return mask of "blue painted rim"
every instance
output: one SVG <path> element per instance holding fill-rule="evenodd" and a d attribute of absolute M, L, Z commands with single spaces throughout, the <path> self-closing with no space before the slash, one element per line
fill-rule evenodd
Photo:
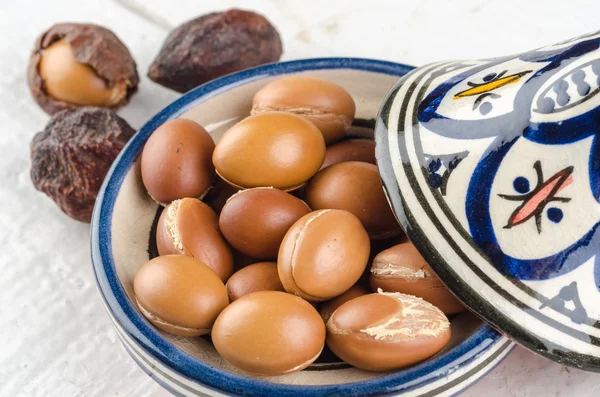
<path fill-rule="evenodd" d="M 310 70 L 337 69 L 352 69 L 401 77 L 411 71 L 413 67 L 396 63 L 360 58 L 316 58 L 270 64 L 238 72 L 209 82 L 187 93 L 154 116 L 128 143 L 114 162 L 106 177 L 95 205 L 91 227 L 91 249 L 93 266 L 98 287 L 106 306 L 124 331 L 128 334 L 150 355 L 184 377 L 219 392 L 242 396 L 255 395 L 289 395 L 309 397 L 317 397 L 325 394 L 350 396 L 383 396 L 413 390 L 444 377 L 452 367 L 451 363 L 462 360 L 463 365 L 473 360 L 503 338 L 500 334 L 487 325 L 482 326 L 462 343 L 438 358 L 400 372 L 371 380 L 337 385 L 313 386 L 298 386 L 270 383 L 233 374 L 215 368 L 198 360 L 177 348 L 155 330 L 135 308 L 127 296 L 117 276 L 112 252 L 111 235 L 112 212 L 122 182 L 140 154 L 146 141 L 154 130 L 166 121 L 177 117 L 193 106 L 230 89 L 268 76 L 295 73 Z"/>

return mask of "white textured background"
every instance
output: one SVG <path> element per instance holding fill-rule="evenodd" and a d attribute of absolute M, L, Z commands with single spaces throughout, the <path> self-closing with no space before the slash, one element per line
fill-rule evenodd
<path fill-rule="evenodd" d="M 0 397 L 40 396 L 45 397 L 90 396 L 153 397 L 168 395 L 138 368 L 121 347 L 102 307 L 94 282 L 89 256 L 88 225 L 70 220 L 47 198 L 33 189 L 29 177 L 29 142 L 34 133 L 42 129 L 48 118 L 30 98 L 24 78 L 30 49 L 36 36 L 55 22 L 70 21 L 89 21 L 109 27 L 126 43 L 136 60 L 142 80 L 139 92 L 120 114 L 136 128 L 179 95 L 149 81 L 144 74 L 170 28 L 199 14 L 235 6 L 255 9 L 264 14 L 278 27 L 284 41 L 284 59 L 323 56 L 347 56 L 370 57 L 417 65 L 442 59 L 486 57 L 519 52 L 565 39 L 600 28 L 600 0 L 488 0 L 336 1 L 314 0 L 289 1 L 109 0 L 0 0 Z M 571 369 L 549 362 L 518 347 L 496 370 L 463 395 L 471 397 L 525 396 L 530 397 L 572 396 L 595 397 L 600 396 L 600 376 Z"/>

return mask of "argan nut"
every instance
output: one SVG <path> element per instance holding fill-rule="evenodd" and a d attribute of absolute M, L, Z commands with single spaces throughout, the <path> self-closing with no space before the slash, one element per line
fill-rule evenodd
<path fill-rule="evenodd" d="M 83 222 L 90 222 L 96 198 L 106 174 L 118 154 L 135 132 L 127 122 L 110 109 L 94 107 L 82 107 L 62 111 L 53 115 L 43 131 L 36 134 L 31 143 L 31 179 L 36 189 L 46 194 L 70 217 Z"/>
<path fill-rule="evenodd" d="M 137 273 L 134 279 L 134 291 L 138 306 L 143 315 L 156 327 L 172 334 L 186 336 L 195 336 L 209 333 L 218 315 L 229 303 L 225 287 L 217 275 L 205 264 L 190 257 L 176 255 L 158 256 L 144 264 Z"/>
<path fill-rule="evenodd" d="M 259 262 L 247 266 L 239 270 L 232 275 L 226 283 L 226 287 L 230 301 L 232 302 L 240 298 L 253 292 L 262 291 L 285 291 L 278 276 L 277 265 L 275 262 Z"/>
<path fill-rule="evenodd" d="M 242 297 L 231 304 L 218 316 L 212 331 L 212 340 L 217 351 L 226 360 L 236 367 L 253 374 L 271 376 L 291 373 L 302 370 L 315 361 L 324 347 L 325 335 L 325 326 L 319 314 L 309 303 L 294 295 L 276 291 L 259 291 Z"/>
<path fill-rule="evenodd" d="M 365 270 L 369 255 L 370 243 L 368 235 L 357 217 L 347 211 L 337 210 L 322 210 L 309 213 L 298 220 L 289 230 L 285 236 L 280 248 L 277 262 L 280 280 L 287 291 L 308 300 L 315 301 L 325 301 L 342 294 L 355 284 Z"/>
<path fill-rule="evenodd" d="M 214 142 L 208 132 L 200 125 L 190 120 L 184 119 L 175 119 L 166 122 L 156 129 L 145 144 L 141 158 L 141 172 L 143 182 L 151 197 L 160 204 L 165 205 L 175 200 L 187 197 L 200 198 L 205 194 L 213 182 L 215 174 L 211 159 L 215 146 Z"/>
<path fill-rule="evenodd" d="M 325 154 L 325 143 L 320 132 L 313 124 L 302 117 L 287 113 L 273 112 L 248 117 L 235 125 L 226 132 L 216 146 L 213 156 L 213 162 L 218 175 L 233 186 L 243 189 L 255 187 L 273 187 L 288 191 L 298 188 L 314 175 L 322 165 Z"/>
<path fill-rule="evenodd" d="M 125 45 L 108 29 L 93 24 L 64 23 L 53 26 L 37 39 L 28 68 L 28 82 L 33 98 L 49 115 L 65 109 L 72 109 L 78 106 L 98 106 L 115 108 L 126 104 L 137 89 L 139 80 L 135 62 Z"/>
<path fill-rule="evenodd" d="M 361 162 L 349 161 L 332 165 L 320 171 L 307 185 L 305 189 L 305 200 L 312 209 L 341 209 L 351 212 L 360 219 L 371 238 L 376 239 L 388 238 L 399 234 L 401 229 L 391 209 L 384 192 L 377 167 L 372 164 Z"/>
<path fill-rule="evenodd" d="M 282 53 L 282 45 L 278 32 L 265 17 L 254 12 L 236 9 L 203 15 L 181 25 L 171 32 L 165 41 L 158 55 L 149 68 L 148 77 L 157 83 L 182 93 L 215 78 L 244 69 L 279 60 Z"/>
<path fill-rule="evenodd" d="M 432 356 L 443 348 L 449 341 L 451 334 L 450 323 L 442 311 L 424 300 L 410 295 L 380 292 L 359 297 L 345 303 L 334 312 L 327 323 L 327 346 L 342 360 L 358 368 L 374 371 L 387 371 L 399 369 L 422 361 Z"/>
<path fill-rule="evenodd" d="M 370 269 L 370 285 L 374 290 L 381 289 L 386 292 L 398 292 L 413 295 L 424 299 L 439 308 L 446 314 L 455 314 L 466 310 L 465 306 L 448 290 L 419 253 L 412 243 L 407 242 L 394 246 L 379 253 L 374 259 Z"/>
<path fill-rule="evenodd" d="M 320 314 L 326 324 L 327 322 L 335 310 L 343 304 L 351 300 L 360 296 L 365 295 L 371 293 L 366 288 L 358 284 L 356 284 L 342 294 L 336 297 L 329 301 L 323 302 L 319 309 Z"/>
<path fill-rule="evenodd" d="M 274 111 L 283 111 L 303 116 L 315 124 L 323 134 L 326 143 L 330 144 L 343 138 L 350 127 L 354 118 L 356 107 L 351 95 L 343 88 L 336 84 L 325 80 L 306 76 L 290 76 L 273 81 L 255 94 L 251 114 L 257 114 Z"/>
<path fill-rule="evenodd" d="M 173 202 L 163 210 L 157 225 L 156 238 L 159 255 L 177 254 L 190 256 L 204 263 L 216 273 L 224 283 L 233 273 L 234 264 L 233 255 L 229 246 L 219 231 L 218 218 L 216 214 L 209 206 L 197 199 L 185 198 Z"/>
<path fill-rule="evenodd" d="M 375 142 L 367 139 L 347 139 L 327 147 L 324 161 L 321 170 L 331 165 L 346 161 L 355 161 L 364 162 L 376 165 L 375 150 Z"/>
<path fill-rule="evenodd" d="M 311 211 L 307 204 L 290 194 L 274 188 L 254 188 L 238 192 L 229 199 L 223 208 L 219 218 L 219 226 L 225 238 L 234 248 L 242 253 L 258 259 L 276 259 L 280 245 L 289 228 L 299 219 Z"/>

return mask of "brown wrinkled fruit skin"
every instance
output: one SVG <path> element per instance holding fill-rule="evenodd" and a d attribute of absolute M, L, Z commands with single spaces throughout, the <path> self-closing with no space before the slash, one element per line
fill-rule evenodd
<path fill-rule="evenodd" d="M 244 296 L 231 304 L 220 314 L 214 325 L 211 336 L 216 349 L 222 357 L 236 367 L 253 374 L 271 376 L 290 373 L 302 370 L 314 362 L 324 347 L 325 335 L 325 326 L 319 314 L 309 303 L 294 295 L 276 291 L 260 291 Z"/>
<path fill-rule="evenodd" d="M 168 255 L 154 258 L 141 267 L 134 278 L 134 291 L 138 305 L 142 313 L 154 326 L 172 334 L 184 336 L 195 336 L 208 333 L 217 317 L 229 302 L 225 287 L 217 275 L 207 266 L 194 258 L 176 255 Z"/>
<path fill-rule="evenodd" d="M 226 283 L 226 287 L 230 301 L 231 302 L 251 293 L 261 291 L 278 291 L 285 292 L 278 275 L 277 266 L 276 262 L 259 262 L 247 266 L 239 270 L 232 275 Z"/>
<path fill-rule="evenodd" d="M 87 105 L 100 105 L 115 108 L 125 105 L 136 91 L 139 81 L 135 62 L 127 48 L 113 32 L 100 26 L 92 24 L 68 23 L 63 23 L 55 25 L 38 37 L 31 56 L 28 68 L 28 83 L 32 96 L 42 109 L 49 114 L 54 114 L 60 111 Z M 72 54 L 68 58 L 63 54 L 58 54 L 49 70 L 63 74 L 60 85 L 66 85 L 55 92 L 66 93 L 81 98 L 91 98 L 98 94 L 92 92 L 88 94 L 82 93 L 78 82 L 69 82 L 68 76 L 82 77 L 75 73 L 83 69 L 88 68 L 99 78 L 112 93 L 104 103 L 92 100 L 88 101 L 72 102 L 50 95 L 47 90 L 44 79 L 40 74 L 40 64 L 44 51 L 59 41 L 69 46 Z M 80 68 L 71 62 L 71 56 L 80 64 L 86 68 Z M 94 87 L 97 82 L 91 81 L 90 89 Z"/>
<path fill-rule="evenodd" d="M 219 230 L 217 215 L 209 206 L 197 199 L 188 198 L 175 201 L 167 206 L 160 216 L 157 227 L 156 238 L 159 255 L 176 254 L 190 256 L 205 264 L 215 272 L 224 283 L 233 273 L 234 264 L 233 253 Z"/>
<path fill-rule="evenodd" d="M 90 222 L 96 198 L 104 178 L 114 160 L 120 151 L 135 132 L 127 123 L 114 112 L 105 108 L 84 107 L 65 110 L 54 115 L 50 120 L 43 131 L 36 134 L 31 143 L 31 167 L 30 176 L 36 189 L 48 195 L 59 207 L 63 212 L 72 218 L 84 222 Z"/>
<path fill-rule="evenodd" d="M 347 161 L 356 161 L 368 163 L 376 165 L 375 150 L 375 142 L 367 139 L 347 139 L 328 147 L 326 151 L 325 159 L 321 168 L 322 169 L 334 164 Z"/>
<path fill-rule="evenodd" d="M 148 77 L 157 83 L 174 90 L 183 93 L 197 86 L 221 76 L 258 65 L 278 61 L 282 53 L 282 45 L 278 32 L 265 17 L 254 12 L 236 9 L 232 9 L 225 12 L 213 13 L 201 16 L 183 24 L 170 33 L 148 71 Z"/>
<path fill-rule="evenodd" d="M 465 311 L 466 307 L 451 293 L 436 275 L 411 242 L 406 242 L 392 247 L 381 252 L 374 258 L 370 271 L 370 284 L 374 291 L 380 288 L 385 292 L 398 292 L 416 296 L 424 299 L 440 309 L 446 314 L 453 314 Z"/>
<path fill-rule="evenodd" d="M 308 76 L 291 76 L 278 79 L 264 87 L 254 96 L 251 114 L 258 114 L 266 112 L 277 111 L 289 112 L 306 118 L 315 124 L 323 134 L 326 144 L 330 144 L 340 140 L 345 136 L 351 125 L 354 118 L 356 107 L 354 101 L 348 92 L 338 85 L 328 81 Z"/>
<path fill-rule="evenodd" d="M 369 257 L 370 243 L 368 235 L 357 217 L 347 211 L 337 210 L 322 210 L 312 212 L 299 219 L 288 231 L 281 245 L 277 261 L 280 280 L 287 292 L 292 293 L 311 301 L 325 301 L 342 294 L 355 284 L 364 272 Z"/>
<path fill-rule="evenodd" d="M 450 323 L 443 313 L 428 302 L 408 295 L 396 294 L 397 298 L 384 294 L 375 293 L 361 296 L 344 303 L 332 314 L 327 323 L 327 346 L 342 360 L 356 367 L 373 371 L 391 371 L 415 364 L 432 356 L 443 348 L 449 341 L 451 334 Z"/>
<path fill-rule="evenodd" d="M 313 210 L 331 208 L 349 211 L 360 219 L 371 238 L 376 239 L 388 238 L 399 234 L 401 229 L 394 215 L 386 198 L 381 182 L 377 166 L 363 162 L 349 161 L 332 165 L 320 171 L 307 185 L 305 191 L 305 200 Z"/>
<path fill-rule="evenodd" d="M 141 170 L 143 182 L 151 197 L 163 206 L 175 200 L 188 197 L 198 198 L 203 196 L 212 184 L 215 176 L 212 158 L 215 144 L 208 132 L 200 125 L 190 120 L 182 119 L 175 119 L 166 122 L 156 129 L 145 144 L 141 157 Z"/>
<path fill-rule="evenodd" d="M 370 293 L 370 291 L 366 288 L 358 284 L 356 284 L 342 294 L 328 301 L 322 303 L 319 309 L 319 313 L 325 322 L 326 323 L 334 312 L 343 304 L 353 299 Z"/>
<path fill-rule="evenodd" d="M 293 190 L 301 186 L 317 172 L 322 165 L 325 154 L 325 144 L 321 132 L 310 122 L 297 115 L 280 112 L 271 112 L 248 117 L 230 128 L 219 141 L 213 154 L 213 163 L 218 175 L 233 186 L 243 189 L 258 187 L 273 187 L 287 191 Z"/>
<path fill-rule="evenodd" d="M 311 211 L 307 204 L 290 194 L 274 188 L 255 188 L 241 191 L 230 198 L 223 208 L 219 218 L 219 226 L 225 238 L 234 248 L 242 253 L 258 259 L 273 259 L 277 258 L 280 245 L 289 228 L 299 219 Z"/>

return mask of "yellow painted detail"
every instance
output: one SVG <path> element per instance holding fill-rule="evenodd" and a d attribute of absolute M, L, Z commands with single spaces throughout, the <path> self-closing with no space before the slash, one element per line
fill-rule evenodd
<path fill-rule="evenodd" d="M 478 95 L 484 93 L 492 91 L 500 87 L 504 86 L 518 82 L 521 78 L 523 74 L 519 73 L 514 75 L 507 76 L 500 79 L 489 82 L 460 92 L 456 94 L 453 98 L 454 100 L 465 97 L 470 96 Z"/>

